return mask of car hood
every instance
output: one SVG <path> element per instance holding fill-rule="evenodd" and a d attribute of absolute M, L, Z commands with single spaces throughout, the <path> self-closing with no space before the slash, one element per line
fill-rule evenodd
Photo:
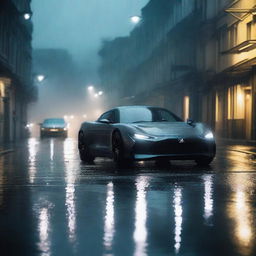
<path fill-rule="evenodd" d="M 148 123 L 144 122 L 146 123 L 134 124 L 133 125 L 133 126 L 142 132 L 149 134 L 147 135 L 158 136 L 182 136 L 186 137 L 191 136 L 197 136 L 201 134 L 202 133 L 201 129 L 197 129 L 197 127 L 196 126 L 192 126 L 184 122 L 152 122 Z"/>
<path fill-rule="evenodd" d="M 42 128 L 65 128 L 68 126 L 65 124 L 59 124 L 53 123 L 51 124 L 42 124 Z"/>

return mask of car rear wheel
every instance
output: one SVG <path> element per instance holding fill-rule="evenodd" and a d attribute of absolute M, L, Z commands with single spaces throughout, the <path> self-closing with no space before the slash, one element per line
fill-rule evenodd
<path fill-rule="evenodd" d="M 203 158 L 199 158 L 194 161 L 198 164 L 196 165 L 203 166 L 207 166 L 212 162 L 214 158 L 212 157 L 201 157 Z"/>
<path fill-rule="evenodd" d="M 114 161 L 118 166 L 122 166 L 130 164 L 131 160 L 130 162 L 129 159 L 125 158 L 124 153 L 124 146 L 122 138 L 120 133 L 119 132 L 115 132 L 113 136 L 112 142 L 112 146 Z"/>
<path fill-rule="evenodd" d="M 86 145 L 84 137 L 84 135 L 81 131 L 81 133 L 79 133 L 79 146 L 78 144 L 79 149 L 79 153 L 81 161 L 88 163 L 93 163 L 93 162 L 95 158 L 93 155 L 92 156 L 89 150 L 88 145 Z"/>

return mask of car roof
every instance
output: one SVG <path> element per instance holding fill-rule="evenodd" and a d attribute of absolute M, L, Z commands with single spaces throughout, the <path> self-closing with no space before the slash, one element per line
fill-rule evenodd
<path fill-rule="evenodd" d="M 62 118 L 48 118 L 43 120 L 45 121 L 43 122 L 61 122 L 59 121 L 64 122 L 66 121 Z"/>
<path fill-rule="evenodd" d="M 133 105 L 129 106 L 130 105 L 126 106 L 119 106 L 115 108 L 111 109 L 112 110 L 118 109 L 129 108 L 153 108 L 164 109 L 161 107 L 152 106 L 144 105 Z"/>

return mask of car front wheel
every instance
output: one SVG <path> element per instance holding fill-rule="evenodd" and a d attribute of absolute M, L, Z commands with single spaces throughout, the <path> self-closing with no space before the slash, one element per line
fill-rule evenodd
<path fill-rule="evenodd" d="M 122 138 L 120 133 L 119 132 L 115 132 L 113 136 L 112 142 L 112 146 L 114 162 L 119 166 L 129 165 L 132 162 L 129 159 L 125 158 L 124 153 L 124 146 Z"/>
<path fill-rule="evenodd" d="M 89 150 L 88 145 L 86 145 L 84 137 L 84 135 L 85 134 L 81 133 L 79 135 L 79 146 L 78 144 L 79 149 L 79 153 L 81 161 L 88 163 L 93 163 L 93 162 L 95 158 L 96 157 L 92 156 Z"/>

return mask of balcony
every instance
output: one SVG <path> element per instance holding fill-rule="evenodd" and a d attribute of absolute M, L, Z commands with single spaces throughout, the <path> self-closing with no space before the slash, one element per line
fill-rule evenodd
<path fill-rule="evenodd" d="M 256 40 L 247 40 L 237 45 L 226 51 L 222 52 L 224 54 L 238 54 L 243 52 L 247 52 L 252 50 L 256 48 Z"/>

